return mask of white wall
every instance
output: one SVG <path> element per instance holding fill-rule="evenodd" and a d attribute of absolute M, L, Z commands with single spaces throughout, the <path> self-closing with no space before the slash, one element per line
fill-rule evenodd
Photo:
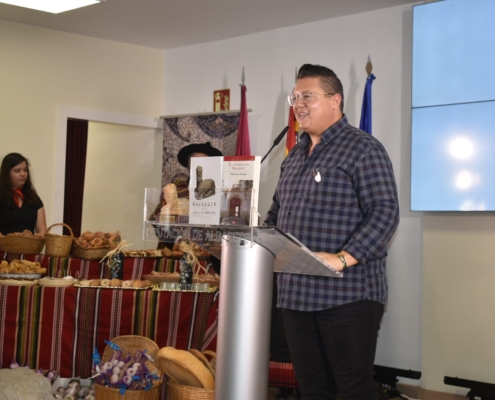
<path fill-rule="evenodd" d="M 495 384 L 495 348 L 494 344 L 495 322 L 495 313 L 493 309 L 495 302 L 495 217 L 493 213 L 454 214 L 428 213 L 424 215 L 423 308 L 423 366 L 425 386 L 462 394 L 466 393 L 465 389 L 438 384 L 447 376 Z"/>
<path fill-rule="evenodd" d="M 163 51 L 86 37 L 0 20 L 0 135 L 1 139 L 0 158 L 10 152 L 20 152 L 30 160 L 35 185 L 45 205 L 48 225 L 62 221 L 63 191 L 65 156 L 65 129 L 67 117 L 97 116 L 99 120 L 109 119 L 132 125 L 150 126 L 149 121 L 157 118 L 163 111 Z M 160 181 L 160 174 L 161 154 L 143 158 L 132 148 L 126 148 L 127 157 L 134 163 L 136 158 L 155 174 L 156 186 Z M 140 216 L 143 205 L 142 197 L 133 207 Z M 84 227 L 89 230 L 98 230 L 95 222 Z M 120 220 L 109 224 L 115 229 L 119 229 Z M 107 142 L 107 155 L 112 157 L 111 149 Z M 119 201 L 119 196 L 109 197 L 112 202 Z M 116 176 L 113 170 L 108 178 Z"/>
<path fill-rule="evenodd" d="M 392 159 L 400 192 L 401 222 L 390 249 L 388 268 L 390 279 L 390 299 L 381 329 L 376 363 L 403 369 L 421 370 L 421 294 L 422 237 L 421 214 L 409 213 L 410 116 L 411 32 L 411 6 L 393 8 L 312 23 L 221 41 L 165 51 L 165 114 L 172 114 L 211 111 L 213 89 L 231 88 L 231 109 L 239 108 L 242 66 L 245 68 L 248 107 L 254 109 L 249 118 L 252 154 L 263 156 L 287 122 L 289 108 L 286 99 L 294 86 L 295 68 L 305 63 L 317 63 L 331 67 L 343 81 L 345 96 L 345 111 L 351 123 L 358 126 L 366 76 L 365 65 L 369 54 L 373 63 L 373 71 L 377 77 L 373 85 L 373 133 L 384 144 Z M 260 211 L 264 216 L 270 204 L 284 152 L 285 143 L 281 142 L 262 165 Z"/>

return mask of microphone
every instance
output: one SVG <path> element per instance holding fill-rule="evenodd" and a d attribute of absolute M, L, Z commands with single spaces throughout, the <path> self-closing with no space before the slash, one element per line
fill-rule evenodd
<path fill-rule="evenodd" d="M 274 141 L 272 146 L 267 153 L 263 158 L 261 161 L 261 163 L 263 162 L 275 146 L 278 145 L 289 129 L 289 126 L 286 126 L 277 137 Z"/>

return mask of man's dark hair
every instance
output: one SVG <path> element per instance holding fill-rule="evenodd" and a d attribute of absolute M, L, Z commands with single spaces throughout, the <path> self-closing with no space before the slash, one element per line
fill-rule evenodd
<path fill-rule="evenodd" d="M 299 70 L 297 75 L 297 79 L 301 79 L 310 77 L 313 78 L 319 78 L 322 88 L 325 92 L 329 92 L 339 94 L 342 100 L 340 106 L 341 113 L 343 112 L 344 104 L 344 99 L 343 88 L 342 84 L 340 80 L 334 72 L 330 69 L 326 67 L 319 65 L 308 64 L 304 64 Z"/>

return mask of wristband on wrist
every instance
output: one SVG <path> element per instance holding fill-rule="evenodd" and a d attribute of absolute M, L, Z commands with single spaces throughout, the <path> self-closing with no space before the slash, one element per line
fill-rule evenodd
<path fill-rule="evenodd" d="M 340 260 L 342 262 L 343 268 L 344 269 L 348 268 L 348 266 L 344 256 L 341 252 L 339 252 L 336 254 L 337 256 Z"/>

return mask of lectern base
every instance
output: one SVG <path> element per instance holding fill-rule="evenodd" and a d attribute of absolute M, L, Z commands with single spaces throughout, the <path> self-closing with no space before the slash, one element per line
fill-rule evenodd
<path fill-rule="evenodd" d="M 258 244 L 236 237 L 224 236 L 222 242 L 222 271 L 220 285 L 219 313 L 218 320 L 216 378 L 215 389 L 215 400 L 266 400 L 268 391 L 269 365 L 269 351 L 273 274 L 274 254 Z"/>

